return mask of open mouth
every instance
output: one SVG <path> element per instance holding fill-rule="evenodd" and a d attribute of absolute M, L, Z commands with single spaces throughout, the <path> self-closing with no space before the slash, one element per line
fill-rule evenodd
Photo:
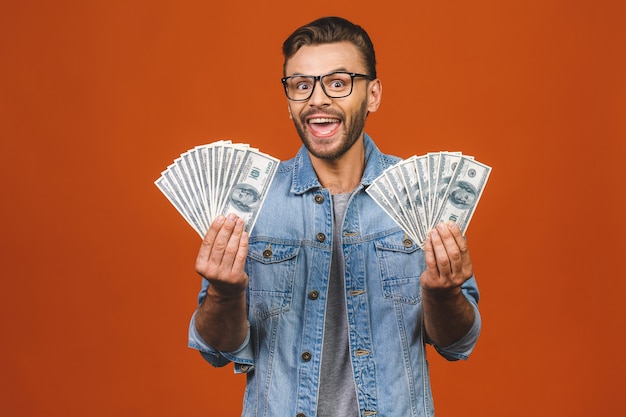
<path fill-rule="evenodd" d="M 336 133 L 341 125 L 341 120 L 337 118 L 329 117 L 315 117 L 307 120 L 307 125 L 312 134 L 318 137 L 326 137 L 331 136 Z"/>

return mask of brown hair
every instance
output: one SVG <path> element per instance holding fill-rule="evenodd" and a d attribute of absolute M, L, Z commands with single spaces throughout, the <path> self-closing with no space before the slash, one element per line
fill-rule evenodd
<path fill-rule="evenodd" d="M 367 74 L 376 79 L 376 60 L 373 44 L 369 36 L 361 26 L 352 23 L 344 18 L 336 17 L 323 17 L 312 22 L 297 29 L 287 38 L 283 44 L 283 51 L 284 59 L 283 70 L 284 76 L 287 61 L 296 54 L 299 49 L 303 46 L 317 45 L 347 41 L 355 45 L 361 54 L 366 68 Z"/>

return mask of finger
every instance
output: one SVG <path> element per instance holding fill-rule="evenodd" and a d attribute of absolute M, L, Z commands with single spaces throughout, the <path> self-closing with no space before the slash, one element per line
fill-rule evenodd
<path fill-rule="evenodd" d="M 225 248 L 223 254 L 221 262 L 223 268 L 231 270 L 239 251 L 240 244 L 244 228 L 244 223 L 243 219 L 234 217 L 232 218 L 229 216 L 226 221 L 226 224 L 230 226 L 229 222 L 235 222 L 232 231 L 229 237 Z"/>
<path fill-rule="evenodd" d="M 446 247 L 444 240 L 440 232 L 441 230 L 439 224 L 437 228 L 432 230 L 430 234 L 431 239 L 435 258 L 437 267 L 441 276 L 449 277 L 451 273 L 451 264 Z"/>
<path fill-rule="evenodd" d="M 458 225 L 454 222 L 450 221 L 447 224 L 450 231 L 456 241 L 461 259 L 461 270 L 464 277 L 467 278 L 473 275 L 473 268 L 471 258 L 467 241 L 463 235 Z"/>
<path fill-rule="evenodd" d="M 214 241 L 209 260 L 210 265 L 220 271 L 224 256 L 227 249 L 238 220 L 236 215 L 232 213 L 225 217 Z"/>
<path fill-rule="evenodd" d="M 249 242 L 249 238 L 248 233 L 244 231 L 241 236 L 238 249 L 233 266 L 233 274 L 245 274 L 245 263 L 247 258 Z"/>
<path fill-rule="evenodd" d="M 448 229 L 455 240 L 459 249 L 459 251 L 462 257 L 469 255 L 468 245 L 458 225 L 454 221 L 449 221 L 447 224 Z"/>
<path fill-rule="evenodd" d="M 431 235 L 431 233 L 429 233 L 426 238 L 424 245 L 424 255 L 425 261 L 427 268 L 431 272 L 438 273 L 437 266 Z"/>
<path fill-rule="evenodd" d="M 226 294 L 238 293 L 247 286 L 247 276 L 245 273 L 245 262 L 247 254 L 248 244 L 248 236 L 244 229 L 245 224 L 244 220 L 230 213 L 227 217 L 220 233 L 224 230 L 231 230 L 228 234 L 228 240 L 224 249 L 221 253 L 221 258 L 219 264 L 215 265 L 216 271 L 215 279 L 211 282 L 215 288 L 219 288 L 219 292 Z"/>
<path fill-rule="evenodd" d="M 215 240 L 225 220 L 225 217 L 220 215 L 213 221 L 204 237 L 199 250 L 196 261 L 196 269 L 199 273 L 203 273 L 199 270 L 204 270 L 207 264 L 212 252 L 215 242 Z"/>
<path fill-rule="evenodd" d="M 221 265 L 225 251 L 236 224 L 237 216 L 232 214 L 226 217 L 219 215 L 211 225 L 202 243 L 196 263 L 196 268 L 197 272 L 207 279 L 218 278 L 223 272 Z"/>
<path fill-rule="evenodd" d="M 420 283 L 423 289 L 427 289 L 433 287 L 438 280 L 439 276 L 439 272 L 438 270 L 430 233 L 428 233 L 424 242 L 423 250 L 426 267 L 420 277 Z"/>
<path fill-rule="evenodd" d="M 225 217 L 220 215 L 212 222 L 208 230 L 203 239 L 202 244 L 200 249 L 202 254 L 208 254 L 212 247 L 215 239 L 221 227 L 225 220 Z"/>
<path fill-rule="evenodd" d="M 456 238 L 452 230 L 450 229 L 451 225 L 455 225 L 455 222 L 442 223 L 437 224 L 437 231 L 442 240 L 443 246 L 444 246 L 450 267 L 451 272 L 454 273 L 460 271 L 463 265 L 463 261 L 460 249 Z"/>

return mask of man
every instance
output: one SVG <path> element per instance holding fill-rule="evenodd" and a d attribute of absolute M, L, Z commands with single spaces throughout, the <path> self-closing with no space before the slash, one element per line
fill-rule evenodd
<path fill-rule="evenodd" d="M 368 113 L 376 111 L 381 103 L 382 85 L 376 74 L 374 49 L 366 31 L 342 18 L 322 18 L 295 31 L 284 43 L 284 84 L 290 115 L 304 146 L 293 159 L 281 163 L 250 237 L 243 230 L 243 221 L 235 216 L 219 217 L 214 221 L 201 244 L 195 270 L 204 277 L 198 307 L 190 323 L 189 344 L 214 366 L 222 366 L 232 361 L 236 372 L 248 373 L 242 416 L 309 417 L 344 417 L 377 415 L 386 417 L 433 416 L 433 408 L 425 346 L 429 342 L 448 360 L 466 359 L 476 343 L 481 325 L 477 306 L 478 294 L 467 244 L 455 223 L 441 224 L 430 233 L 422 251 L 364 191 L 373 179 L 401 159 L 381 153 L 363 129 Z"/>
<path fill-rule="evenodd" d="M 258 206 L 260 202 L 260 198 L 259 193 L 257 189 L 247 184 L 242 183 L 234 186 L 230 194 L 230 200 L 237 208 L 243 212 L 252 212 Z"/>
<path fill-rule="evenodd" d="M 454 188 L 450 191 L 450 195 L 449 199 L 454 206 L 461 208 L 469 207 L 475 202 L 477 195 L 476 191 L 472 185 L 463 181 L 457 182 L 459 183 L 454 184 Z"/>

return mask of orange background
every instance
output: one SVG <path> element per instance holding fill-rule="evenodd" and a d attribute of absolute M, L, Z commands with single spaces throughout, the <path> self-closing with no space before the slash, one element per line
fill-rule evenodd
<path fill-rule="evenodd" d="M 186 345 L 187 326 L 201 282 L 192 268 L 200 240 L 152 183 L 181 152 L 200 144 L 227 138 L 248 143 L 284 160 L 299 148 L 280 84 L 283 40 L 295 27 L 323 15 L 343 15 L 365 26 L 376 44 L 384 93 L 381 109 L 369 118 L 367 129 L 383 151 L 404 157 L 439 150 L 461 150 L 494 168 L 468 233 L 481 294 L 484 330 L 473 356 L 465 363 L 448 363 L 430 354 L 437 416 L 614 416 L 626 413 L 624 400 L 625 258 L 626 14 L 624 1 L 524 0 L 336 2 L 250 1 L 1 1 L 0 6 L 0 118 L 2 195 L 0 245 L 0 416 L 237 416 L 240 412 L 244 381 L 229 367 L 214 370 Z"/>

